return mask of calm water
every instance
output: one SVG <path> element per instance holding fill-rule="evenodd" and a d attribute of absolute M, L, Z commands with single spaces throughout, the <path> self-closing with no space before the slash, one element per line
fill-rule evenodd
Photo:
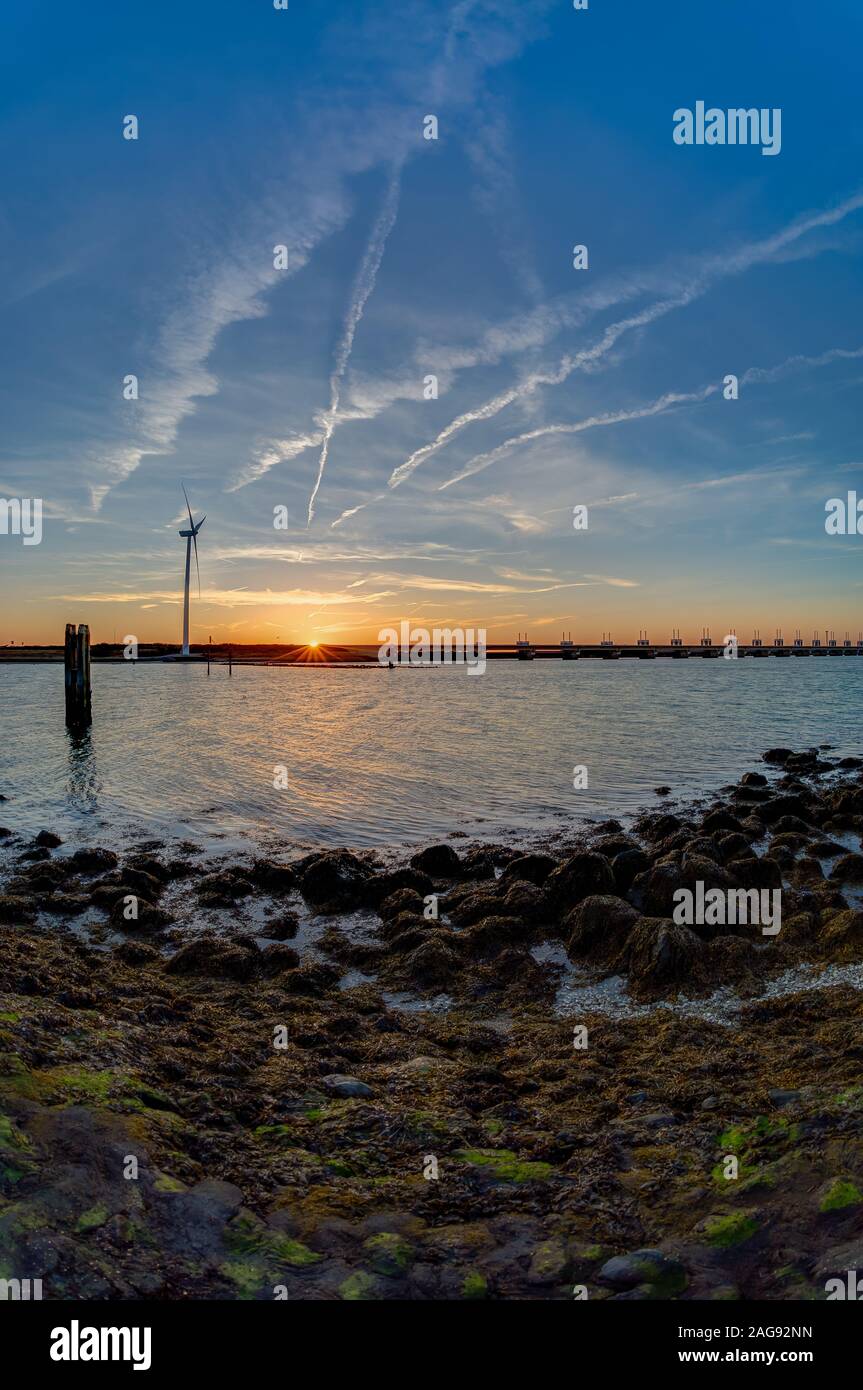
<path fill-rule="evenodd" d="M 585 816 L 625 815 L 657 801 L 652 788 L 667 783 L 678 796 L 714 790 L 752 765 L 769 745 L 833 744 L 843 753 L 858 752 L 863 660 L 853 658 L 769 660 L 491 663 L 483 677 L 452 667 L 416 670 L 235 668 L 233 676 L 192 665 L 94 666 L 94 724 L 90 734 L 75 742 L 63 728 L 63 666 L 0 665 L 0 793 L 0 822 L 17 831 L 51 828 L 67 838 L 107 844 L 152 836 L 231 845 L 238 841 L 381 846 L 433 840 L 458 829 L 478 838 L 566 829 Z M 588 767 L 589 789 L 573 790 L 572 769 L 578 763 Z M 287 768 L 288 790 L 272 787 L 277 764 Z"/>

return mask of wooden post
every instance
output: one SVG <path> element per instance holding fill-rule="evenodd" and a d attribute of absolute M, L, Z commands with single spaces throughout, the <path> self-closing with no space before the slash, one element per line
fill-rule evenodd
<path fill-rule="evenodd" d="M 92 724 L 91 689 L 90 639 L 88 625 L 82 623 L 77 630 L 74 623 L 66 624 L 64 654 L 65 710 L 67 725 L 71 728 L 83 728 Z"/>
<path fill-rule="evenodd" d="M 229 676 L 233 675 L 232 674 L 232 648 L 230 644 L 228 647 L 228 654 Z"/>

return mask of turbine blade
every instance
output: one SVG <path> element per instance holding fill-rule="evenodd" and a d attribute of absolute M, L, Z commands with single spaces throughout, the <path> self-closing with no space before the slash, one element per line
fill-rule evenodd
<path fill-rule="evenodd" d="M 182 488 L 186 502 L 189 519 L 191 528 L 194 530 L 194 524 L 188 498 L 185 487 L 181 482 Z"/>
<path fill-rule="evenodd" d="M 196 533 L 200 530 L 204 523 L 206 519 L 206 514 L 197 524 L 195 529 Z"/>

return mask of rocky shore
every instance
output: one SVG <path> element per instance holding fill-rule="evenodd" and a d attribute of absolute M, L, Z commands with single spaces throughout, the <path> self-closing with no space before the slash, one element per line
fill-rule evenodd
<path fill-rule="evenodd" d="M 145 841 L 121 856 L 108 846 L 71 849 L 47 829 L 29 841 L 15 831 L 13 800 L 0 810 L 0 1072 L 0 1278 L 42 1278 L 45 1298 L 126 1299 L 822 1299 L 827 1279 L 863 1265 L 863 970 L 862 760 L 822 750 L 769 749 L 760 766 L 701 806 L 661 804 L 626 828 L 611 820 L 531 850 L 459 839 L 425 848 L 400 865 L 345 850 L 204 865 L 191 849 Z M 751 925 L 681 926 L 672 919 L 676 891 L 696 887 L 782 890 L 782 927 L 774 937 Z M 578 987 L 619 979 L 632 1013 L 593 1011 L 578 1004 Z M 730 1021 L 680 1012 L 680 1001 L 708 1000 L 720 990 L 737 1001 Z"/>

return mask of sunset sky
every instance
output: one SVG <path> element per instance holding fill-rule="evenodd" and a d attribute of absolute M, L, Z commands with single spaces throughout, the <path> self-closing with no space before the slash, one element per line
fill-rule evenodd
<path fill-rule="evenodd" d="M 204 0 L 44 7 L 10 0 L 0 46 L 0 154 L 5 172 L 0 241 L 0 496 L 44 499 L 43 543 L 0 534 L 1 641 L 59 642 L 66 620 L 90 622 L 95 639 L 180 640 L 184 484 L 205 525 L 200 536 L 202 600 L 192 602 L 192 640 L 374 642 L 381 627 L 398 622 L 486 627 L 490 641 L 557 640 L 564 628 L 583 641 L 699 632 L 861 629 L 863 536 L 826 536 L 825 502 L 863 487 L 860 429 L 863 374 L 863 137 L 859 77 L 863 14 L 859 0 L 620 4 L 599 0 L 576 12 L 568 0 L 294 0 L 281 12 L 268 0 Z M 708 106 L 782 108 L 782 153 L 765 158 L 757 146 L 677 146 L 672 138 L 675 109 Z M 573 245 L 588 246 L 589 269 L 573 269 Z M 573 530 L 574 506 L 588 506 L 588 530 Z M 739 377 L 739 400 L 723 399 L 726 375 Z M 122 138 L 126 115 L 138 116 L 139 139 Z M 128 374 L 139 378 L 139 400 L 123 399 Z M 438 117 L 438 140 L 422 138 L 427 115 Z M 275 246 L 288 246 L 288 269 L 274 268 Z M 273 527 L 276 507 L 288 507 L 288 530 Z M 425 399 L 427 377 L 438 378 L 438 399 Z"/>

